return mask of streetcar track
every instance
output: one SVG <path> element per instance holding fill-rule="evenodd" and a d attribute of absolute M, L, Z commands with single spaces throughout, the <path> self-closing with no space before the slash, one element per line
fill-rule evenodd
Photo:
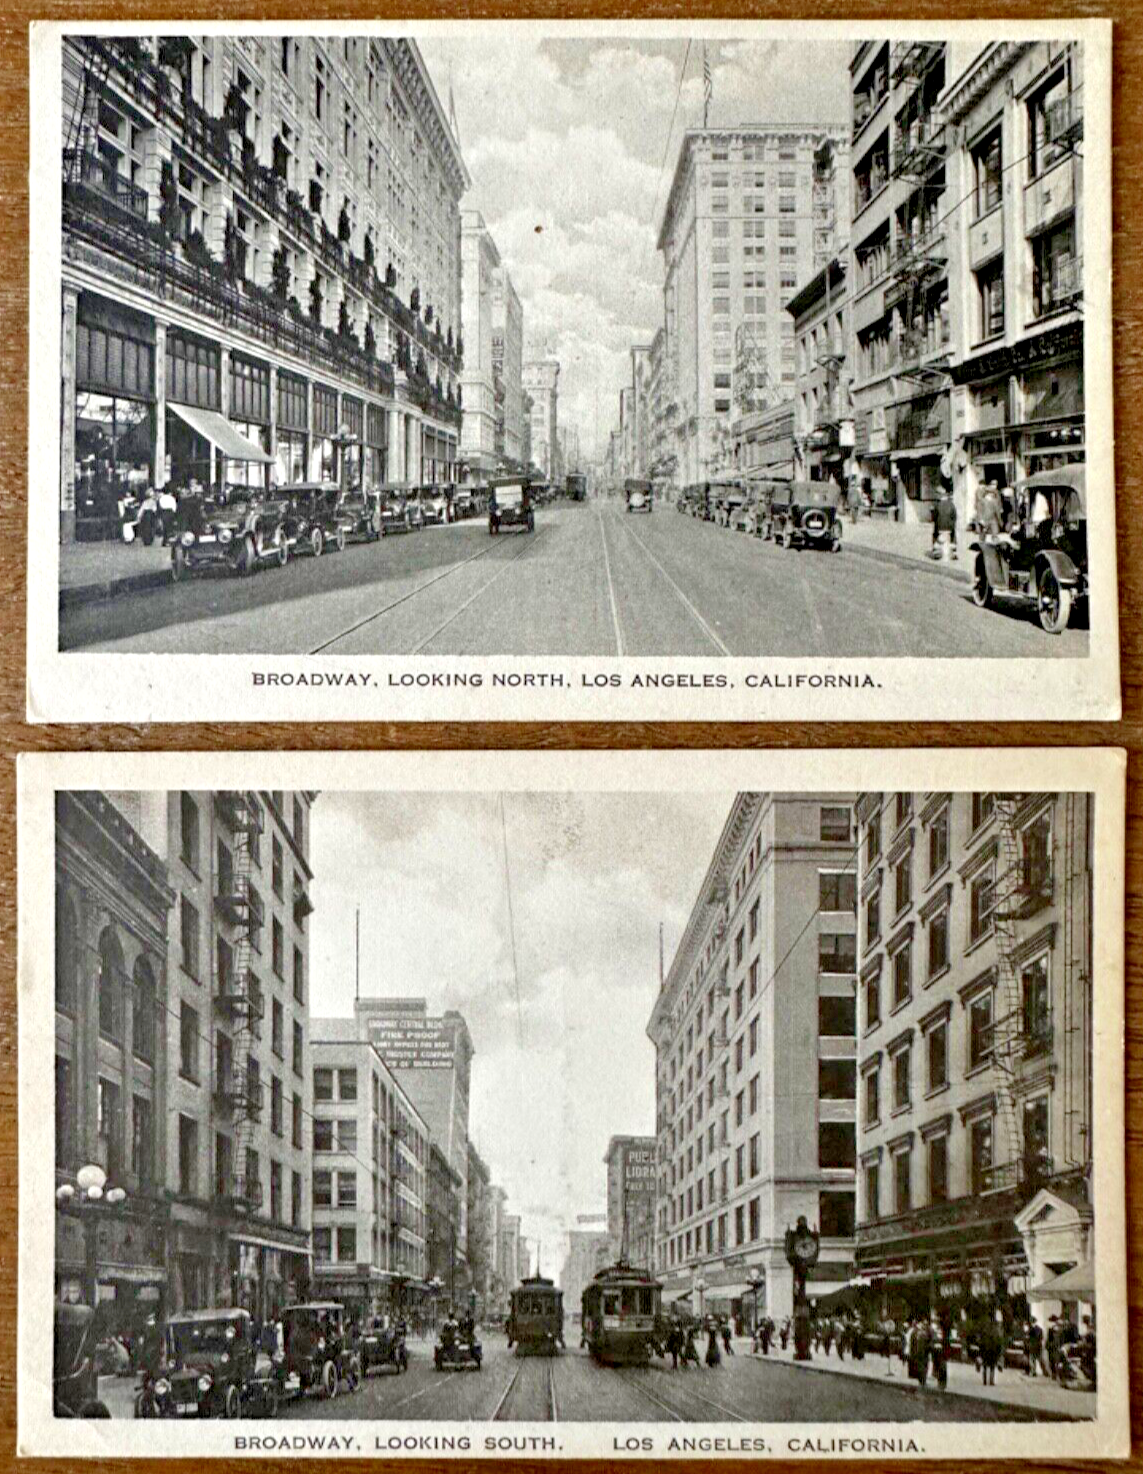
<path fill-rule="evenodd" d="M 549 1360 L 547 1381 L 548 1387 L 549 1413 L 548 1421 L 554 1423 L 559 1422 L 555 1383 L 555 1365 L 556 1357 Z"/>
<path fill-rule="evenodd" d="M 510 1395 L 514 1389 L 523 1369 L 522 1361 L 515 1369 L 509 1382 L 490 1415 L 489 1421 L 502 1421 L 501 1416 L 502 1411 Z"/>
<path fill-rule="evenodd" d="M 664 579 L 703 633 L 723 656 L 732 657 L 732 652 L 690 599 L 639 535 L 635 532 L 626 520 L 623 524 L 630 535 Z"/>
<path fill-rule="evenodd" d="M 625 653 L 625 649 L 619 616 L 617 602 L 608 549 L 602 508 L 599 508 L 599 521 L 610 608 L 615 639 L 617 656 L 622 657 Z"/>
<path fill-rule="evenodd" d="M 407 602 L 420 593 L 454 574 L 472 562 L 485 557 L 495 550 L 496 544 L 492 544 L 451 565 L 422 582 L 374 612 L 356 621 L 309 651 L 310 655 L 322 654 L 331 646 Z"/>
<path fill-rule="evenodd" d="M 452 613 L 407 653 L 411 655 L 419 654 L 444 630 L 465 612 L 514 562 L 518 561 L 536 546 L 545 529 L 542 527 L 527 538 L 523 547 L 500 565 L 496 573 L 482 585 Z"/>
<path fill-rule="evenodd" d="M 446 1381 L 458 1374 L 454 1371 L 446 1373 L 443 1379 L 428 1382 L 424 1387 L 395 1403 L 390 1410 L 395 1412 L 398 1408 L 403 1407 L 432 1391 L 438 1390 L 441 1385 L 441 1380 Z"/>
<path fill-rule="evenodd" d="M 682 1387 L 677 1388 L 681 1396 L 689 1396 L 701 1403 L 713 1408 L 725 1417 L 733 1421 L 746 1423 L 753 1421 L 750 1417 L 734 1409 L 728 1407 L 687 1386 L 685 1394 Z M 630 1375 L 621 1375 L 622 1379 L 635 1387 L 647 1397 L 668 1411 L 678 1421 L 692 1421 L 682 1413 L 644 1386 L 641 1381 Z"/>

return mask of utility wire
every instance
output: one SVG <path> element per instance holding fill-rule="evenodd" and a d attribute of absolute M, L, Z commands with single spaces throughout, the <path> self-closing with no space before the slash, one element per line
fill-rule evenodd
<path fill-rule="evenodd" d="M 508 847 L 504 795 L 502 790 L 499 795 L 499 804 L 502 832 L 502 843 L 509 926 L 517 1017 L 517 1040 L 519 1047 L 523 1046 L 523 1034 L 519 976 Z"/>
<path fill-rule="evenodd" d="M 693 40 L 688 39 L 682 64 L 680 69 L 671 120 L 666 137 L 661 165 L 657 182 L 650 225 L 650 233 L 653 234 L 658 205 L 658 200 L 677 115 L 683 82 Z M 645 238 L 643 252 L 640 259 L 640 272 L 646 260 L 647 238 Z"/>

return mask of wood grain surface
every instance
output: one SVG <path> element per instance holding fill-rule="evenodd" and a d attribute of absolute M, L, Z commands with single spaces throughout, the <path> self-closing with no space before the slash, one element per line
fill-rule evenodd
<path fill-rule="evenodd" d="M 388 723 L 29 726 L 24 723 L 25 580 L 38 574 L 26 568 L 27 414 L 27 28 L 31 19 L 94 20 L 315 19 L 315 7 L 292 0 L 270 6 L 181 4 L 43 4 L 9 0 L 0 16 L 0 455 L 0 755 L 4 767 L 0 822 L 0 949 L 4 994 L 0 1028 L 0 1469 L 15 1466 L 17 1116 L 15 1013 L 16 959 L 14 757 L 20 751 L 111 750 L 499 748 L 628 748 L 1020 745 L 1024 744 L 1119 745 L 1129 752 L 1127 855 L 1127 1179 L 1132 1385 L 1143 1376 L 1140 1262 L 1143 1191 L 1135 1179 L 1143 1169 L 1143 994 L 1135 945 L 1143 946 L 1143 860 L 1138 779 L 1143 768 L 1143 716 L 1140 611 L 1143 606 L 1143 503 L 1137 457 L 1140 450 L 1138 397 L 1143 390 L 1143 3 L 1058 6 L 990 2 L 975 10 L 946 0 L 916 0 L 900 9 L 900 19 L 976 19 L 1032 20 L 1050 15 L 1109 16 L 1114 20 L 1114 268 L 1113 311 L 1119 589 L 1124 717 L 1122 723 L 1066 723 L 1047 707 L 1038 723 L 737 724 L 663 723 L 392 724 Z M 553 3 L 537 0 L 516 4 L 387 3 L 330 6 L 325 18 L 364 21 L 388 14 L 410 18 L 680 18 L 748 16 L 759 19 L 869 19 L 871 35 L 894 13 L 883 5 L 809 4 L 798 10 L 779 3 L 691 4 Z M 210 1460 L 214 1470 L 281 1467 L 281 1460 Z M 1132 1466 L 1142 1469 L 1143 1396 L 1137 1398 Z M 415 1467 L 455 1471 L 456 1461 L 430 1458 Z M 64 1471 L 67 1460 L 36 1460 L 36 1468 Z M 408 1462 L 373 1460 L 369 1469 L 409 1467 Z M 518 1461 L 513 1468 L 552 1469 L 548 1461 Z M 124 1470 L 132 1460 L 106 1460 L 101 1469 Z M 800 1469 L 826 1468 L 826 1462 L 798 1461 Z M 601 1461 L 576 1467 L 596 1471 L 612 1467 Z M 886 1461 L 880 1467 L 918 1468 L 922 1465 Z M 41 119 L 30 126 L 56 127 L 55 119 Z"/>

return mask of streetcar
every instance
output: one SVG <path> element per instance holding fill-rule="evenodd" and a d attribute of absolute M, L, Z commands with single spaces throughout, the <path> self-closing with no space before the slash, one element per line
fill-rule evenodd
<path fill-rule="evenodd" d="M 508 1346 L 515 1344 L 517 1356 L 532 1354 L 555 1355 L 564 1344 L 562 1291 L 555 1287 L 553 1280 L 537 1275 L 524 1279 L 511 1294 L 511 1308 L 507 1323 Z"/>
<path fill-rule="evenodd" d="M 569 499 L 575 501 L 585 501 L 587 497 L 587 475 L 580 472 L 572 472 L 567 474 L 566 481 L 566 494 Z"/>
<path fill-rule="evenodd" d="M 621 1262 L 598 1271 L 582 1295 L 582 1319 L 583 1337 L 593 1358 L 602 1363 L 646 1363 L 649 1359 L 657 1322 L 660 1315 L 662 1286 L 650 1273 Z"/>

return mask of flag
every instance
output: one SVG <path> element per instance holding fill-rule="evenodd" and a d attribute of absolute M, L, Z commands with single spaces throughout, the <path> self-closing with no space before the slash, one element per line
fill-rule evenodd
<path fill-rule="evenodd" d="M 703 125 L 705 129 L 708 125 L 709 110 L 712 96 L 712 76 L 705 42 L 703 48 L 703 82 L 704 102 Z"/>

